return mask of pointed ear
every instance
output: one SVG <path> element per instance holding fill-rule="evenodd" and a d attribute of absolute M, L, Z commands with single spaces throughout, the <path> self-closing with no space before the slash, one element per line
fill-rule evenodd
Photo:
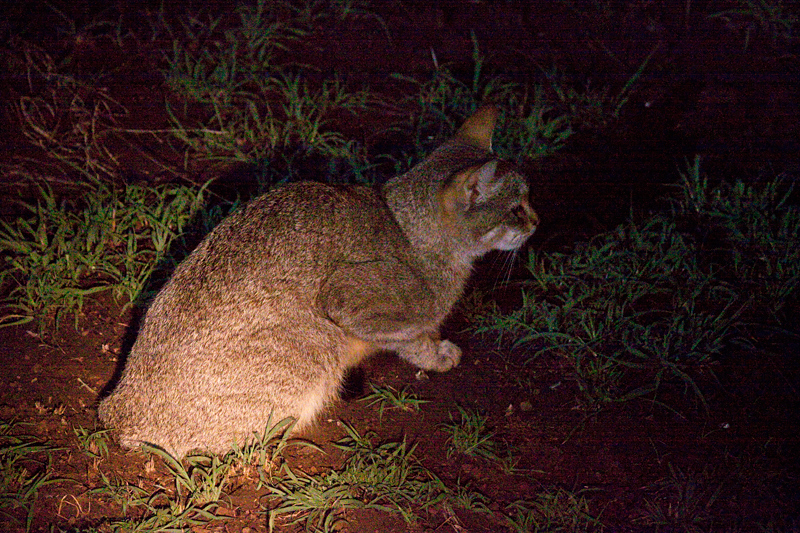
<path fill-rule="evenodd" d="M 483 201 L 494 195 L 500 183 L 496 178 L 496 173 L 498 164 L 498 160 L 492 160 L 473 171 L 468 180 L 467 185 L 470 193 L 471 204 L 475 204 L 478 200 Z"/>
<path fill-rule="evenodd" d="M 457 132 L 454 137 L 466 143 L 471 144 L 486 151 L 490 152 L 492 148 L 492 138 L 498 113 L 498 108 L 492 105 L 480 107 L 470 118 L 469 117 Z"/>
<path fill-rule="evenodd" d="M 469 206 L 472 206 L 479 202 L 484 201 L 493 195 L 500 184 L 495 178 L 498 164 L 498 160 L 493 160 L 478 167 L 476 167 L 465 172 L 462 176 L 462 187 Z"/>
<path fill-rule="evenodd" d="M 465 212 L 476 204 L 490 198 L 496 191 L 503 181 L 495 179 L 498 163 L 496 159 L 482 165 L 469 168 L 458 173 L 451 182 L 447 185 L 442 194 L 443 204 L 447 212 Z"/>

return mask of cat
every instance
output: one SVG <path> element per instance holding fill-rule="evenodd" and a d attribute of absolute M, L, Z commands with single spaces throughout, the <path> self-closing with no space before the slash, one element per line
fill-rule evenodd
<path fill-rule="evenodd" d="M 438 329 L 461 295 L 475 260 L 491 250 L 518 250 L 540 222 L 530 204 L 527 180 L 511 164 L 493 157 L 490 149 L 498 111 L 493 105 L 479 108 L 451 138 L 408 172 L 388 180 L 381 188 L 302 182 L 282 186 L 259 197 L 223 220 L 177 268 L 150 306 L 115 389 L 99 404 L 99 417 L 106 426 L 114 429 L 122 446 L 155 445 L 179 458 L 196 449 L 220 454 L 264 431 L 269 420 L 296 419 L 295 431 L 309 426 L 321 410 L 337 396 L 345 372 L 376 351 L 389 350 L 423 370 L 444 372 L 460 364 L 461 350 L 453 342 L 439 339 Z"/>

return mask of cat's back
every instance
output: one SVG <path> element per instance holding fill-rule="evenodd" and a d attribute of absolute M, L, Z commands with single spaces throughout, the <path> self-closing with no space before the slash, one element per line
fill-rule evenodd
<path fill-rule="evenodd" d="M 277 188 L 251 201 L 221 222 L 177 269 L 152 306 L 148 314 L 196 313 L 227 312 L 244 304 L 268 305 L 269 300 L 256 302 L 259 298 L 273 294 L 285 301 L 290 296 L 310 305 L 328 273 L 343 261 L 375 260 L 387 254 L 395 254 L 407 244 L 391 213 L 380 195 L 372 187 L 333 185 L 314 182 L 300 182 Z"/>
<path fill-rule="evenodd" d="M 303 257 L 314 263 L 333 253 L 345 251 L 364 243 L 364 232 L 371 235 L 391 224 L 391 214 L 380 196 L 371 188 L 360 186 L 341 186 L 312 182 L 300 182 L 280 187 L 255 199 L 222 222 L 197 249 L 198 254 L 229 260 L 237 258 L 241 260 L 271 264 L 275 261 L 291 261 L 287 266 L 301 266 L 307 263 Z"/>

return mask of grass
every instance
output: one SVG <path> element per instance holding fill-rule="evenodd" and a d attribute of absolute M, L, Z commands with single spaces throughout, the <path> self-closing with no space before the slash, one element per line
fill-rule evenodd
<path fill-rule="evenodd" d="M 124 518 L 114 519 L 110 523 L 114 531 L 134 531 L 139 532 L 176 531 L 199 526 L 226 519 L 217 512 L 218 507 L 227 505 L 228 491 L 233 486 L 232 479 L 257 479 L 256 488 L 270 484 L 283 475 L 279 467 L 282 455 L 288 446 L 298 445 L 315 447 L 311 444 L 289 439 L 288 431 L 294 423 L 290 418 L 272 425 L 271 420 L 263 433 L 255 434 L 250 441 L 242 445 L 234 445 L 226 455 L 196 454 L 178 460 L 159 448 L 145 445 L 142 450 L 149 455 L 152 465 L 158 460 L 168 471 L 162 478 L 167 482 L 154 482 L 151 487 L 143 487 L 143 482 L 130 483 L 99 472 L 100 484 L 88 491 L 94 496 L 106 499 L 118 505 Z M 76 431 L 82 443 L 99 439 L 103 436 L 85 431 Z"/>
<path fill-rule="evenodd" d="M 224 456 L 204 454 L 191 455 L 179 461 L 159 448 L 145 446 L 141 450 L 150 456 L 151 472 L 132 483 L 97 468 L 98 483 L 83 494 L 117 506 L 122 517 L 113 513 L 95 524 L 95 531 L 137 532 L 176 531 L 206 527 L 227 520 L 227 514 L 217 512 L 218 508 L 227 506 L 228 491 L 253 478 L 248 473 L 248 465 L 265 470 L 271 465 L 269 477 L 259 476 L 256 489 L 265 487 L 273 497 L 263 500 L 271 531 L 302 522 L 307 531 L 334 531 L 348 518 L 348 511 L 371 510 L 398 514 L 411 524 L 424 512 L 437 507 L 450 523 L 460 524 L 454 508 L 494 517 L 490 498 L 457 479 L 452 490 L 416 457 L 416 447 L 405 439 L 376 444 L 373 432 L 363 435 L 351 426 L 345 424 L 346 436 L 334 444 L 345 456 L 342 467 L 312 477 L 295 471 L 280 459 L 287 446 L 308 444 L 286 438 L 292 420 L 283 420 L 242 447 L 235 447 Z M 42 487 L 53 482 L 50 453 L 55 450 L 28 437 L 8 435 L 15 423 L 2 423 L 0 513 L 31 526 L 37 493 Z M 521 500 L 509 505 L 504 516 L 510 526 L 519 532 L 532 525 L 594 524 L 584 497 L 560 490 L 555 492 L 542 492 L 533 500 Z M 91 459 L 106 458 L 105 433 L 75 428 L 80 445 Z M 153 475 L 159 463 L 166 472 Z M 19 518 L 15 510 L 22 510 L 23 518 Z M 535 532 L 554 529 L 530 529 Z M 83 513 L 82 503 L 75 503 Z"/>
<path fill-rule="evenodd" d="M 154 271 L 167 257 L 171 243 L 191 220 L 204 200 L 203 188 L 168 184 L 151 186 L 133 184 L 117 185 L 111 182 L 98 180 L 86 182 L 70 194 L 58 194 L 46 182 L 37 184 L 38 201 L 19 203 L 26 213 L 11 223 L 0 221 L 0 251 L 4 260 L 4 267 L 0 274 L 0 284 L 12 287 L 5 300 L 0 324 L 6 326 L 27 323 L 41 316 L 40 327 L 44 328 L 52 323 L 57 327 L 62 315 L 72 314 L 76 324 L 86 298 L 103 291 L 110 291 L 116 300 L 123 298 L 129 303 L 137 301 Z"/>
<path fill-rule="evenodd" d="M 38 441 L 35 437 L 12 434 L 21 424 L 15 422 L 0 421 L 0 515 L 13 522 L 24 524 L 25 530 L 29 532 L 34 516 L 34 507 L 39 492 L 44 486 L 60 481 L 52 476 L 51 468 L 53 447 Z"/>
<path fill-rule="evenodd" d="M 487 417 L 476 410 L 469 410 L 457 405 L 459 416 L 457 422 L 450 413 L 451 422 L 439 426 L 448 436 L 448 446 L 446 454 L 448 458 L 461 454 L 470 457 L 477 457 L 491 462 L 497 465 L 507 474 L 515 474 L 519 473 L 517 466 L 520 460 L 513 447 L 504 442 L 502 446 L 496 442 L 496 433 L 488 428 Z"/>
<path fill-rule="evenodd" d="M 158 184 L 127 183 L 120 178 L 120 157 L 108 148 L 108 141 L 118 130 L 117 121 L 128 112 L 101 88 L 102 75 L 78 77 L 69 71 L 69 62 L 58 63 L 45 50 L 25 42 L 9 61 L 25 73 L 29 93 L 17 99 L 16 110 L 23 135 L 29 145 L 39 150 L 41 159 L 22 160 L 5 169 L 14 180 L 22 198 L 35 198 L 18 202 L 19 217 L 11 221 L 0 220 L 0 251 L 3 261 L 0 271 L 0 286 L 4 290 L 0 320 L 2 326 L 24 324 L 39 318 L 40 331 L 58 325 L 63 315 L 73 315 L 76 323 L 86 298 L 109 290 L 117 301 L 125 297 L 127 303 L 136 302 L 153 272 L 166 258 L 171 244 L 193 217 L 204 201 L 205 186 L 166 183 Z"/>
<path fill-rule="evenodd" d="M 108 442 L 110 438 L 110 430 L 106 429 L 101 429 L 92 431 L 80 426 L 73 427 L 73 432 L 79 442 L 79 446 L 83 451 L 86 456 L 93 460 L 95 469 L 100 461 L 107 458 L 109 454 Z"/>
<path fill-rule="evenodd" d="M 528 362 L 548 353 L 565 360 L 571 369 L 572 376 L 585 400 L 593 406 L 645 397 L 656 402 L 663 383 L 677 382 L 707 409 L 705 396 L 695 377 L 711 371 L 711 366 L 731 344 L 744 342 L 746 328 L 753 323 L 779 325 L 787 318 L 783 312 L 796 303 L 800 241 L 800 211 L 787 203 L 791 190 L 778 179 L 758 187 L 739 182 L 711 187 L 701 173 L 698 158 L 683 174 L 672 209 L 640 222 L 631 222 L 582 244 L 569 253 L 531 253 L 527 267 L 531 277 L 522 284 L 522 307 L 507 313 L 497 311 L 480 330 L 513 337 L 516 346 L 525 347 Z"/>
<path fill-rule="evenodd" d="M 271 483 L 274 475 L 288 446 L 303 446 L 318 449 L 314 444 L 308 442 L 289 439 L 289 435 L 294 424 L 294 420 L 289 418 L 272 425 L 271 418 L 267 423 L 264 432 L 255 434 L 250 441 L 241 445 L 235 443 L 228 455 L 235 469 L 247 478 L 254 473 L 258 475 L 258 488 Z"/>
<path fill-rule="evenodd" d="M 164 74 L 173 93 L 167 104 L 167 112 L 173 125 L 172 134 L 186 149 L 192 159 L 242 161 L 261 167 L 263 188 L 295 176 L 300 161 L 315 158 L 345 162 L 355 180 L 362 179 L 369 166 L 365 160 L 363 151 L 355 140 L 346 138 L 332 123 L 334 116 L 350 115 L 367 107 L 368 94 L 363 91 L 351 91 L 337 78 L 321 79 L 309 67 L 282 62 L 276 57 L 292 46 L 301 46 L 302 39 L 310 35 L 317 20 L 333 13 L 342 18 L 364 16 L 363 12 L 351 4 L 323 10 L 320 3 L 307 3 L 303 9 L 290 2 L 268 2 L 260 0 L 253 5 L 242 5 L 235 8 L 236 23 L 222 26 L 223 17 L 207 17 L 187 16 L 180 19 L 178 28 L 166 27 L 172 38 L 172 51 L 165 56 Z"/>
<path fill-rule="evenodd" d="M 401 172 L 423 157 L 442 141 L 454 133 L 457 128 L 480 104 L 489 102 L 497 104 L 501 110 L 493 146 L 494 151 L 503 157 L 519 162 L 549 155 L 559 150 L 574 131 L 572 117 L 549 98 L 541 85 L 527 87 L 496 73 L 487 75 L 487 62 L 480 49 L 476 36 L 472 33 L 473 52 L 472 57 L 472 69 L 468 77 L 455 74 L 451 65 L 440 64 L 432 50 L 433 71 L 428 79 L 421 79 L 395 74 L 395 79 L 411 86 L 415 92 L 405 100 L 414 110 L 409 121 L 399 123 L 394 127 L 413 139 L 414 151 L 394 155 L 396 172 Z"/>
<path fill-rule="evenodd" d="M 720 496 L 722 485 L 714 482 L 709 472 L 698 473 L 690 472 L 684 472 L 670 464 L 669 466 L 670 476 L 648 488 L 656 493 L 646 501 L 647 514 L 639 522 L 659 530 L 678 530 L 690 533 L 699 533 L 707 530 L 708 526 L 712 521 L 710 510 Z"/>
<path fill-rule="evenodd" d="M 475 410 L 468 410 L 458 405 L 459 420 L 455 421 L 451 413 L 451 423 L 442 425 L 442 429 L 449 435 L 447 455 L 448 458 L 456 454 L 463 454 L 469 456 L 480 457 L 491 460 L 499 460 L 496 443 L 493 439 L 495 435 L 487 428 L 487 417 Z"/>
<path fill-rule="evenodd" d="M 507 522 L 511 529 L 519 533 L 572 532 L 602 531 L 602 526 L 598 517 L 591 513 L 587 499 L 583 494 L 571 492 L 564 489 L 554 489 L 554 490 L 542 492 L 534 500 L 518 500 L 510 504 L 506 509 L 508 513 Z"/>
<path fill-rule="evenodd" d="M 722 182 L 712 187 L 700 169 L 700 161 L 697 157 L 681 176 L 672 212 L 673 216 L 697 226 L 699 230 L 696 236 L 701 251 L 708 262 L 707 267 L 723 280 L 727 280 L 739 286 L 743 297 L 748 294 L 754 313 L 764 313 L 777 324 L 787 323 L 786 307 L 796 301 L 800 273 L 800 209 L 790 201 L 794 191 L 793 183 L 781 176 L 763 183 L 749 184 L 739 181 L 732 183 Z"/>
<path fill-rule="evenodd" d="M 421 399 L 414 393 L 409 391 L 408 386 L 399 391 L 390 386 L 384 387 L 378 387 L 371 383 L 369 385 L 372 392 L 360 400 L 367 402 L 369 406 L 379 404 L 379 418 L 381 421 L 385 409 L 395 409 L 405 411 L 419 411 L 421 405 L 429 401 Z"/>
<path fill-rule="evenodd" d="M 285 481 L 269 488 L 274 495 L 280 499 L 279 505 L 268 512 L 271 531 L 276 525 L 276 521 L 281 515 L 299 513 L 289 524 L 304 522 L 307 530 L 332 531 L 342 518 L 341 513 L 347 509 L 369 509 L 398 513 L 407 521 L 413 521 L 416 512 L 447 501 L 450 492 L 439 478 L 420 463 L 414 454 L 417 445 L 411 445 L 405 440 L 374 445 L 375 434 L 361 435 L 353 426 L 345 425 L 347 435 L 337 443 L 336 447 L 348 454 L 342 469 L 315 476 L 298 475 L 287 469 L 287 477 Z"/>

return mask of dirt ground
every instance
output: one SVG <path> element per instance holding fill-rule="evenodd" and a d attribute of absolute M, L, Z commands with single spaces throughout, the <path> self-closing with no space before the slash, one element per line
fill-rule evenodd
<path fill-rule="evenodd" d="M 600 517 L 597 530 L 626 532 L 729 531 L 800 531 L 799 437 L 800 389 L 797 329 L 763 335 L 757 357 L 745 347 L 731 351 L 702 385 L 710 408 L 707 414 L 679 386 L 665 387 L 664 406 L 644 401 L 619 403 L 595 413 L 580 401 L 577 386 L 555 360 L 538 359 L 535 365 L 522 366 L 523 354 L 499 349 L 492 339 L 471 334 L 466 318 L 456 311 L 443 334 L 464 348 L 463 364 L 447 373 L 417 380 L 414 368 L 387 353 L 364 363 L 353 397 L 336 402 L 307 437 L 328 453 L 291 449 L 289 463 L 314 474 L 342 459 L 330 443 L 345 435 L 342 420 L 389 441 L 407 437 L 418 444 L 417 457 L 448 484 L 463 481 L 490 498 L 492 515 L 456 511 L 455 519 L 434 506 L 410 525 L 394 514 L 346 511 L 344 532 L 508 531 L 500 512 L 513 502 L 558 487 L 586 497 L 592 516 Z M 753 180 L 766 174 L 800 175 L 800 47 L 797 40 L 778 39 L 751 20 L 703 16 L 739 4 L 732 2 L 659 2 L 606 2 L 620 13 L 613 25 L 587 19 L 559 2 L 449 1 L 373 2 L 392 39 L 371 19 L 326 30 L 290 54 L 387 96 L 400 95 L 405 88 L 388 80 L 392 71 L 419 77 L 430 70 L 432 49 L 440 63 L 470 64 L 473 30 L 492 68 L 520 79 L 532 79 L 554 61 L 575 73 L 577 83 L 620 88 L 654 48 L 651 67 L 636 85 L 618 121 L 577 132 L 562 151 L 528 166 L 543 226 L 529 247 L 554 250 L 654 207 L 683 160 L 702 153 L 708 174 Z M 30 423 L 21 431 L 53 445 L 54 476 L 65 480 L 44 487 L 35 505 L 32 531 L 81 531 L 121 511 L 92 493 L 103 473 L 154 484 L 165 478 L 164 465 L 148 468 L 148 457 L 112 445 L 109 457 L 97 463 L 82 454 L 73 427 L 97 429 L 96 403 L 111 382 L 135 333 L 135 313 L 103 298 L 86 305 L 76 330 L 66 322 L 56 335 L 39 336 L 34 326 L 0 329 L 0 419 Z M 441 429 L 458 405 L 482 410 L 499 440 L 511 444 L 521 459 L 514 474 L 481 459 L 445 455 L 447 436 Z M 141 74 L 154 59 L 144 47 L 124 59 L 107 89 L 132 110 L 128 120 L 143 128 L 167 122 L 154 114 L 152 78 Z M 194 531 L 267 531 L 255 484 L 242 482 L 220 511 L 229 519 Z M 398 388 L 408 385 L 426 402 L 418 412 L 386 411 L 380 419 L 377 408 L 360 401 L 367 383 Z M 46 46 L 74 53 L 77 61 L 105 61 L 103 46 L 90 40 L 68 41 L 55 35 Z M 400 110 L 387 108 L 385 116 L 376 112 L 351 127 L 366 143 L 377 142 L 374 133 Z M 494 288 L 503 259 L 491 255 L 478 266 L 474 284 Z M 146 178 L 159 179 L 157 168 L 131 154 L 129 165 Z M 9 116 L 4 138 L 6 157 L 21 151 Z M 61 7 L 77 20 L 87 19 L 90 7 L 75 4 Z M 0 517 L 0 530 L 13 531 L 25 527 Z M 119 4 L 118 10 L 136 10 L 136 4 Z"/>

